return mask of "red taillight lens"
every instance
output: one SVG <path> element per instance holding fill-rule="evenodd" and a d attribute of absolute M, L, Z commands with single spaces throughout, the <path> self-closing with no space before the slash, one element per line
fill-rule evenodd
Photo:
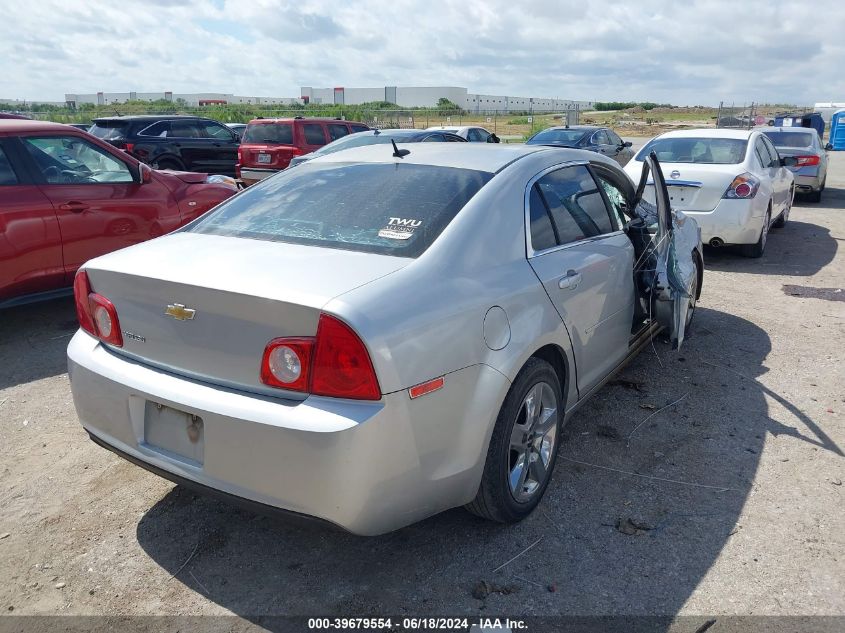
<path fill-rule="evenodd" d="M 261 379 L 264 384 L 287 389 L 307 392 L 309 388 L 310 374 L 314 344 L 314 338 L 280 338 L 272 340 L 265 348 L 261 366 Z"/>
<path fill-rule="evenodd" d="M 106 343 L 119 347 L 123 345 L 123 341 L 116 310 L 111 301 L 104 297 L 92 291 L 87 274 L 84 270 L 77 272 L 74 281 L 74 293 L 77 316 L 82 329 Z"/>
<path fill-rule="evenodd" d="M 131 154 L 132 153 L 134 148 L 134 144 L 132 143 L 125 143 L 123 148 L 126 152 Z"/>
<path fill-rule="evenodd" d="M 797 162 L 796 167 L 801 167 L 818 165 L 820 161 L 819 156 L 813 155 L 807 155 L 805 156 L 794 156 Z"/>
<path fill-rule="evenodd" d="M 373 366 L 365 345 L 350 327 L 335 317 L 321 314 L 316 337 L 280 338 L 272 340 L 265 348 L 261 366 L 261 380 L 264 384 L 285 389 L 332 397 L 367 400 L 378 400 L 382 396 Z"/>
<path fill-rule="evenodd" d="M 350 327 L 335 317 L 322 314 L 318 323 L 317 340 L 313 363 L 312 394 L 355 399 L 378 400 L 381 394 L 377 378 L 367 350 L 362 341 Z"/>
<path fill-rule="evenodd" d="M 302 148 L 295 146 L 291 148 L 291 155 L 293 156 L 297 156 L 304 155 L 305 152 L 304 152 Z"/>
<path fill-rule="evenodd" d="M 237 161 L 239 164 L 242 160 L 242 151 L 240 147 L 237 150 Z"/>
<path fill-rule="evenodd" d="M 75 275 L 73 287 L 77 317 L 81 328 L 93 336 L 97 336 L 94 326 L 93 317 L 90 305 L 88 298 L 91 293 L 91 289 L 87 274 L 84 270 L 79 270 Z"/>
<path fill-rule="evenodd" d="M 760 181 L 750 173 L 744 173 L 737 176 L 732 182 L 723 195 L 723 198 L 732 199 L 744 199 L 753 198 L 756 194 L 760 185 Z"/>

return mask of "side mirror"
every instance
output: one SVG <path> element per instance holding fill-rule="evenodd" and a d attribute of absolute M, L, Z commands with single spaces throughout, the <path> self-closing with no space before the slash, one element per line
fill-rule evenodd
<path fill-rule="evenodd" d="M 494 133 L 487 138 L 487 142 L 490 143 L 500 143 L 500 138 Z"/>
<path fill-rule="evenodd" d="M 827 143 L 824 148 L 826 150 L 833 150 L 833 146 L 832 143 Z"/>
<path fill-rule="evenodd" d="M 789 167 L 796 166 L 798 162 L 795 157 L 784 157 L 780 159 L 780 165 L 784 167 Z"/>
<path fill-rule="evenodd" d="M 622 143 L 623 147 L 628 148 L 632 147 L 632 143 L 633 142 L 627 141 Z"/>
<path fill-rule="evenodd" d="M 144 163 L 139 163 L 139 169 L 140 183 L 145 184 L 151 182 L 152 178 L 152 168 L 148 165 Z"/>

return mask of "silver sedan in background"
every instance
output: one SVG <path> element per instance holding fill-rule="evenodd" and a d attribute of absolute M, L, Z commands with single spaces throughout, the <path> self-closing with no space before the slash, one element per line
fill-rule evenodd
<path fill-rule="evenodd" d="M 89 261 L 76 276 L 75 291 L 80 328 L 67 348 L 72 389 L 79 420 L 95 442 L 166 478 L 263 509 L 279 509 L 321 518 L 358 534 L 377 535 L 461 504 L 485 518 L 505 522 L 521 520 L 537 506 L 553 472 L 563 424 L 589 396 L 662 329 L 680 346 L 701 289 L 700 236 L 694 220 L 671 214 L 660 168 L 649 162 L 658 186 L 656 207 L 640 202 L 645 180 L 638 191 L 614 161 L 591 152 L 543 147 L 424 143 L 362 147 L 327 155 L 262 181 L 175 233 Z M 679 287 L 678 270 L 687 272 Z"/>
<path fill-rule="evenodd" d="M 822 146 L 817 130 L 811 128 L 782 127 L 762 130 L 764 135 L 768 137 L 775 146 L 781 158 L 786 157 L 794 157 L 797 164 L 787 167 L 793 173 L 796 193 L 806 195 L 807 199 L 813 202 L 820 202 L 822 193 L 825 187 L 828 164 L 827 152 Z"/>

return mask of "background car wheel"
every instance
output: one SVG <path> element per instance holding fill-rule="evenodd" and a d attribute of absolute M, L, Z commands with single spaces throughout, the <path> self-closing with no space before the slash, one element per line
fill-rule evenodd
<path fill-rule="evenodd" d="M 781 214 L 777 219 L 772 225 L 773 228 L 783 228 L 787 223 L 793 202 L 794 198 L 794 189 L 790 189 L 789 198 L 787 205 Z"/>
<path fill-rule="evenodd" d="M 160 160 L 155 161 L 151 166 L 155 169 L 164 170 L 169 170 L 184 171 L 185 167 L 178 161 L 174 159 L 165 158 Z"/>
<path fill-rule="evenodd" d="M 475 499 L 465 507 L 471 512 L 486 519 L 501 522 L 516 522 L 528 516 L 538 504 L 546 489 L 555 465 L 563 416 L 563 403 L 559 378 L 550 363 L 532 357 L 521 370 L 506 396 L 493 430 L 480 486 Z"/>
<path fill-rule="evenodd" d="M 771 220 L 771 209 L 770 207 L 766 214 L 758 243 L 742 245 L 741 251 L 744 256 L 754 258 L 758 258 L 762 256 L 764 252 Z"/>

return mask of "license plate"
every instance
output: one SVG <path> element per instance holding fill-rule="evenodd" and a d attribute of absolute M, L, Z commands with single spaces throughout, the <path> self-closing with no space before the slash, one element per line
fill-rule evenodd
<path fill-rule="evenodd" d="M 670 201 L 677 205 L 678 204 L 687 204 L 691 202 L 695 195 L 697 188 L 678 186 L 668 186 L 667 188 L 669 193 Z"/>
<path fill-rule="evenodd" d="M 268 164 L 272 162 L 272 155 L 268 154 L 259 153 L 257 157 L 257 162 L 263 164 Z"/>
<path fill-rule="evenodd" d="M 168 455 L 183 458 L 197 465 L 202 465 L 204 458 L 204 433 L 203 422 L 200 417 L 148 400 L 145 404 L 144 427 L 144 442 L 148 447 Z"/>

